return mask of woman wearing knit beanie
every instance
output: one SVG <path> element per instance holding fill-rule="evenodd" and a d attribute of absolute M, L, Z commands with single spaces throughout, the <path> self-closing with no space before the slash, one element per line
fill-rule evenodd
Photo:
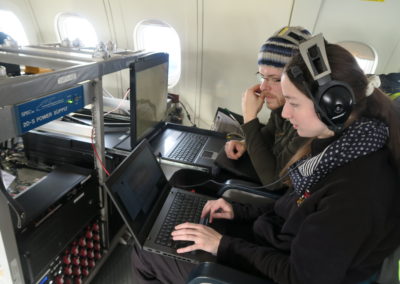
<path fill-rule="evenodd" d="M 311 37 L 310 32 L 302 27 L 297 26 L 295 27 L 283 27 L 272 36 L 261 46 L 258 57 L 258 70 L 257 75 L 261 83 L 253 86 L 246 91 L 242 98 L 242 109 L 244 120 L 242 127 L 245 134 L 245 141 L 234 140 L 228 141 L 225 146 L 225 151 L 228 158 L 237 160 L 247 151 L 259 178 L 263 185 L 267 185 L 277 180 L 280 171 L 293 155 L 299 147 L 303 145 L 306 139 L 299 137 L 289 122 L 285 120 L 281 117 L 282 108 L 285 102 L 282 92 L 280 81 L 284 66 L 298 51 L 298 45 L 301 40 L 305 40 Z M 270 117 L 266 125 L 261 124 L 257 116 L 264 104 L 272 111 Z M 279 183 L 269 189 L 280 189 L 283 185 Z"/>

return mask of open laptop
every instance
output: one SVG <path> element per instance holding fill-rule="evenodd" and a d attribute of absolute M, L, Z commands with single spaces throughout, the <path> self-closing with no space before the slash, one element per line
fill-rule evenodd
<path fill-rule="evenodd" d="M 170 234 L 176 225 L 187 221 L 197 223 L 208 224 L 208 219 L 200 220 L 202 208 L 209 197 L 176 188 L 170 186 L 146 139 L 144 139 L 137 146 L 114 171 L 105 183 L 106 190 L 120 213 L 134 239 L 137 246 L 148 251 L 186 261 L 194 263 L 216 260 L 214 256 L 204 251 L 196 251 L 191 253 L 181 254 L 176 253 L 177 248 L 187 246 L 189 242 L 174 242 Z M 175 210 L 183 210 L 184 212 L 174 213 Z"/>
<path fill-rule="evenodd" d="M 164 53 L 156 53 L 143 57 L 141 61 L 133 62 L 130 66 L 130 81 L 131 95 L 130 99 L 131 119 L 131 130 L 130 135 L 114 147 L 120 150 L 131 151 L 139 141 L 145 138 L 149 141 L 155 155 L 166 161 L 176 162 L 184 166 L 200 167 L 211 173 L 216 167 L 214 162 L 220 150 L 224 145 L 226 141 L 224 134 L 218 132 L 175 124 L 165 122 L 167 117 L 168 75 L 168 54 Z"/>

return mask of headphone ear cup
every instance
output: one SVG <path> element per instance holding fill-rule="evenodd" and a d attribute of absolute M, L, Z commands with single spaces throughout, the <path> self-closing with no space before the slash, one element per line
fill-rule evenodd
<path fill-rule="evenodd" d="M 320 119 L 328 126 L 332 124 L 341 127 L 347 120 L 351 113 L 354 102 L 354 97 L 353 93 L 350 88 L 343 83 L 335 81 L 332 81 L 326 85 L 329 85 L 320 87 L 317 93 L 317 101 L 320 111 Z"/>

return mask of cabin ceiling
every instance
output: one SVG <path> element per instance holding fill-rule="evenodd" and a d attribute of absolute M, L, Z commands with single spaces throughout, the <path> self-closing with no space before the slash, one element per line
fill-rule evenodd
<path fill-rule="evenodd" d="M 0 9 L 9 9 L 19 16 L 26 30 L 32 44 L 58 42 L 55 25 L 55 16 L 62 12 L 72 12 L 82 15 L 94 24 L 99 39 L 105 42 L 109 40 L 116 42 L 119 48 L 134 49 L 133 34 L 136 24 L 145 19 L 158 19 L 166 22 L 176 29 L 180 37 L 182 49 L 182 75 L 179 83 L 170 91 L 181 95 L 182 100 L 195 115 L 198 125 L 206 127 L 210 126 L 217 106 L 223 106 L 240 113 L 240 105 L 241 95 L 246 88 L 257 83 L 254 75 L 257 70 L 256 58 L 259 47 L 274 31 L 287 24 L 304 26 L 314 33 L 323 32 L 329 42 L 358 41 L 369 44 L 377 51 L 379 58 L 376 73 L 400 72 L 400 34 L 397 30 L 398 14 L 400 10 L 400 1 L 396 0 L 375 1 L 355 0 L 249 0 L 244 4 L 230 0 L 101 0 L 56 0 L 0 0 Z M 118 93 L 122 94 L 127 82 L 126 75 L 118 75 L 107 81 L 118 82 Z M 266 110 L 264 118 L 270 114 Z M 110 85 L 106 80 L 105 85 Z"/>

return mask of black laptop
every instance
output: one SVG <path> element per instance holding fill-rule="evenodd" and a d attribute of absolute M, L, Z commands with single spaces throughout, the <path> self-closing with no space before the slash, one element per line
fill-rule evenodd
<path fill-rule="evenodd" d="M 164 53 L 154 53 L 145 57 L 141 60 L 130 64 L 130 84 L 131 94 L 130 98 L 131 120 L 131 131 L 129 135 L 114 148 L 126 151 L 131 151 L 139 141 L 145 138 L 149 141 L 155 155 L 167 161 L 179 164 L 183 167 L 197 167 L 201 170 L 211 172 L 217 168 L 214 162 L 220 150 L 224 145 L 226 141 L 224 134 L 218 132 L 175 124 L 165 122 L 167 118 L 168 72 L 168 54 Z"/>
<path fill-rule="evenodd" d="M 203 251 L 181 254 L 176 253 L 177 248 L 187 246 L 190 242 L 172 241 L 171 233 L 176 225 L 185 222 L 208 224 L 208 218 L 200 219 L 202 209 L 209 197 L 176 188 L 170 186 L 146 139 L 144 139 L 137 146 L 115 170 L 107 180 L 105 184 L 108 193 L 121 215 L 133 237 L 137 246 L 145 250 L 159 254 L 194 263 L 215 260 L 215 256 Z"/>

